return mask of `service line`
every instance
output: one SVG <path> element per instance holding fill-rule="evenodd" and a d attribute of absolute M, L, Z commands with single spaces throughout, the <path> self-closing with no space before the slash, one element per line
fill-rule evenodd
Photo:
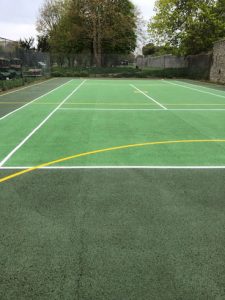
<path fill-rule="evenodd" d="M 188 89 L 202 93 L 212 95 L 220 98 L 224 98 L 225 100 L 225 94 L 224 96 L 222 95 L 216 94 L 211 92 L 205 91 L 195 88 L 190 87 L 185 85 L 180 84 L 165 80 L 163 81 L 165 82 L 172 85 L 177 86 Z"/>
<path fill-rule="evenodd" d="M 130 86 L 138 91 L 146 97 L 157 104 L 159 106 L 165 110 L 167 110 L 167 108 L 163 105 L 151 97 L 141 90 L 137 88 L 137 87 L 132 84 L 130 84 Z"/>

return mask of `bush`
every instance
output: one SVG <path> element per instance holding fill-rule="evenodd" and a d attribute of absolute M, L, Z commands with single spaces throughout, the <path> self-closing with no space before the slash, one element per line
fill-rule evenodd
<path fill-rule="evenodd" d="M 52 76 L 57 77 L 63 77 L 61 76 L 68 77 L 100 77 L 98 76 L 107 77 L 113 77 L 113 74 L 129 73 L 133 73 L 137 71 L 132 67 L 101 67 L 103 68 L 97 67 L 92 67 L 86 68 L 82 67 L 66 68 L 55 67 L 53 68 L 52 69 Z"/>
<path fill-rule="evenodd" d="M 203 69 L 189 69 L 188 72 L 188 74 L 187 78 L 193 79 L 204 80 L 208 80 L 209 78 L 209 72 L 210 74 L 209 70 Z"/>
<path fill-rule="evenodd" d="M 81 73 L 80 71 L 80 76 L 78 77 L 89 77 L 89 73 L 84 71 L 82 71 Z"/>
<path fill-rule="evenodd" d="M 21 78 L 22 79 L 6 80 L 1 80 L 0 82 L 0 86 L 1 90 L 5 91 L 10 89 L 22 86 L 25 84 L 23 79 Z"/>
<path fill-rule="evenodd" d="M 66 72 L 65 75 L 65 77 L 74 77 L 74 73 L 72 72 Z"/>
<path fill-rule="evenodd" d="M 52 77 L 63 77 L 64 76 L 62 72 L 57 71 L 53 71 L 51 74 Z"/>
<path fill-rule="evenodd" d="M 120 67 L 112 67 L 98 68 L 94 67 L 86 68 L 61 68 L 57 67 L 53 68 L 52 72 L 52 76 L 57 77 L 94 77 L 115 78 L 178 78 L 201 79 L 209 79 L 209 71 L 205 70 L 197 69 L 179 68 L 157 69 L 152 69 L 148 68 L 140 69 L 128 66 L 122 66 Z"/>
<path fill-rule="evenodd" d="M 39 80 L 40 80 L 40 78 L 30 77 L 26 77 L 24 78 L 15 79 L 9 80 L 0 80 L 0 90 L 4 91 L 8 91 L 7 90 L 23 86 Z"/>

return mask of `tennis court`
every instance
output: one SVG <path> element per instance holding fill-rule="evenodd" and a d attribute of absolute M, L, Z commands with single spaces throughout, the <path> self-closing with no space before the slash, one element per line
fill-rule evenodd
<path fill-rule="evenodd" d="M 118 299 L 224 299 L 225 265 L 225 238 L 224 234 L 225 224 L 225 88 L 210 84 L 177 80 L 152 80 L 78 79 L 56 78 L 21 89 L 0 95 L 0 226 L 1 245 L 0 298 L 7 293 L 9 299 Z"/>

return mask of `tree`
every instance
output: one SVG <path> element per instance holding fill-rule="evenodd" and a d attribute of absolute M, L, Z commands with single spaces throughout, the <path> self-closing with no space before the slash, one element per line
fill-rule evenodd
<path fill-rule="evenodd" d="M 48 41 L 48 36 L 40 35 L 38 35 L 37 38 L 37 50 L 43 52 L 47 52 L 50 50 L 49 39 Z"/>
<path fill-rule="evenodd" d="M 33 50 L 35 49 L 34 44 L 34 38 L 32 37 L 28 38 L 23 39 L 25 40 L 20 39 L 19 42 L 19 46 L 22 48 L 26 50 Z"/>
<path fill-rule="evenodd" d="M 190 0 L 186 1 L 182 0 L 157 0 L 155 4 L 155 15 L 151 20 L 149 24 L 149 31 L 152 41 L 158 45 L 165 45 L 177 48 L 181 54 L 196 54 L 201 52 L 210 50 L 213 46 L 213 42 L 220 38 L 225 36 L 225 30 L 224 32 L 225 24 L 224 15 L 225 9 L 224 0 L 197 0 L 199 1 Z"/>
<path fill-rule="evenodd" d="M 171 54 L 176 55 L 178 54 L 177 50 L 178 49 L 171 46 L 166 45 L 160 46 L 156 46 L 152 43 L 149 43 L 143 47 L 142 50 L 142 54 L 145 56 L 151 55 L 158 56 L 167 54 Z"/>
<path fill-rule="evenodd" d="M 77 53 L 87 50 L 92 52 L 97 66 L 102 66 L 102 53 L 130 53 L 135 49 L 136 43 L 136 18 L 134 6 L 129 0 L 116 0 L 112 1 L 106 0 L 47 0 L 41 10 L 37 25 L 38 31 L 43 35 L 48 36 L 50 47 L 52 51 L 64 52 L 71 55 Z"/>
<path fill-rule="evenodd" d="M 97 66 L 101 66 L 103 53 L 128 53 L 134 50 L 136 43 L 136 35 L 135 31 L 136 27 L 136 18 L 134 12 L 134 5 L 128 0 L 121 1 L 115 0 L 116 1 L 98 0 L 84 0 L 82 1 L 81 9 L 82 17 L 84 21 L 84 26 L 87 38 L 92 41 L 92 48 L 95 61 Z"/>
<path fill-rule="evenodd" d="M 40 35 L 44 36 L 48 36 L 55 28 L 59 23 L 61 19 L 63 14 L 66 1 L 64 0 L 46 0 L 43 5 L 40 9 L 39 16 L 36 23 L 36 28 Z"/>
<path fill-rule="evenodd" d="M 37 31 L 41 34 L 39 35 L 48 41 L 49 49 L 54 57 L 56 57 L 60 65 L 64 63 L 65 58 L 67 58 L 69 65 L 73 65 L 74 58 L 76 53 L 82 52 L 83 48 L 84 35 L 84 31 L 81 26 L 81 19 L 79 15 L 79 0 L 46 0 L 46 1 L 40 10 L 40 14 L 37 21 Z"/>
<path fill-rule="evenodd" d="M 153 55 L 156 51 L 157 49 L 153 43 L 149 43 L 142 48 L 142 52 L 144 56 L 151 55 Z"/>

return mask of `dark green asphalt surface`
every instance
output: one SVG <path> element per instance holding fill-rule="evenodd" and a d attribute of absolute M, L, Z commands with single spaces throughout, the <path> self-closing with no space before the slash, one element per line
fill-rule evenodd
<path fill-rule="evenodd" d="M 62 299 L 103 300 L 189 299 L 225 299 L 224 283 L 225 279 L 225 184 L 225 170 L 145 170 L 141 169 L 111 170 L 40 170 L 0 184 L 0 299 Z M 0 178 L 12 172 L 1 170 Z"/>
<path fill-rule="evenodd" d="M 14 110 L 18 109 L 19 108 L 27 103 L 32 101 L 37 98 L 47 93 L 65 83 L 69 81 L 71 79 L 65 78 L 56 79 L 48 80 L 42 82 L 38 84 L 37 83 L 32 84 L 24 89 L 25 88 L 18 88 L 18 91 L 13 92 L 9 91 L 5 93 L 0 93 L 0 118 Z"/>

